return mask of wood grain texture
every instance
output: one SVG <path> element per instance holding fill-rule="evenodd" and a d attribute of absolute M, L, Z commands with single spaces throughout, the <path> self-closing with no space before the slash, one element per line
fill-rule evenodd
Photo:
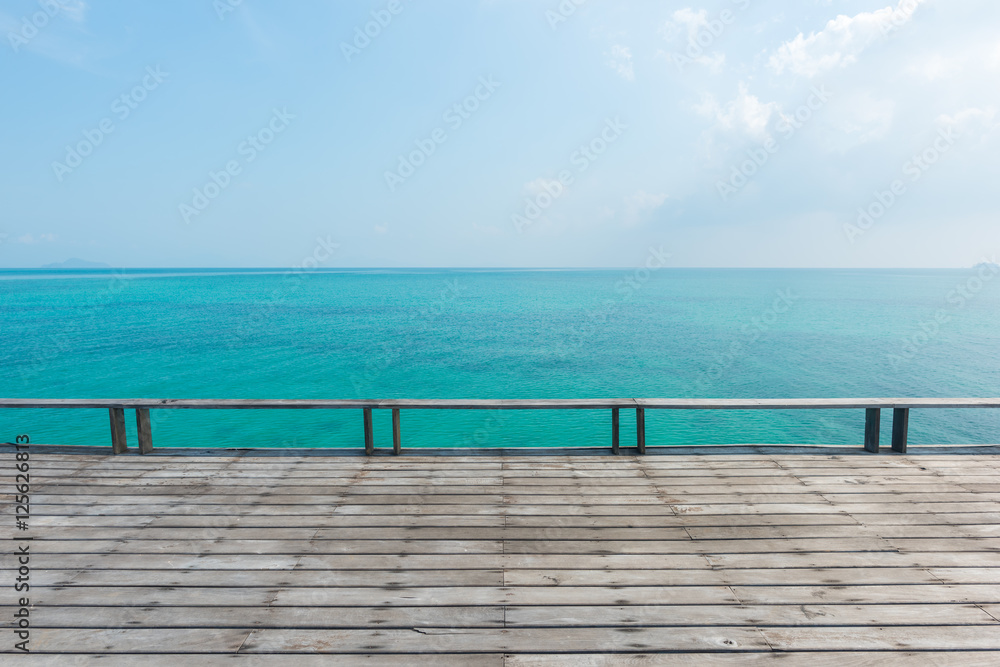
<path fill-rule="evenodd" d="M 534 457 L 524 456 L 266 457 L 250 451 L 185 457 L 159 449 L 150 457 L 32 452 L 32 653 L 23 664 L 192 664 L 234 660 L 248 665 L 271 664 L 486 665 L 518 667 L 560 665 L 753 664 L 764 661 L 811 665 L 1000 664 L 1000 456 L 930 454 L 855 456 L 767 453 Z M 1 543 L 3 576 L 14 576 L 12 540 Z M 0 628 L 12 637 L 14 607 L 0 605 Z"/>

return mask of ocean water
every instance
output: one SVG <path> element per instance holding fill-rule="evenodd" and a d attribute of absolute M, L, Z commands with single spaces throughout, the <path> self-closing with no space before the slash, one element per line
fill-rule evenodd
<path fill-rule="evenodd" d="M 990 270 L 604 270 L 600 271 L 354 270 L 295 273 L 273 270 L 0 271 L 0 394 L 7 397 L 192 398 L 259 398 L 918 397 L 1000 396 L 1000 282 Z M 362 447 L 361 410 L 257 411 L 153 410 L 153 446 Z M 610 411 L 402 411 L 403 446 L 609 446 Z M 648 445 L 760 443 L 861 444 L 864 411 L 646 411 Z M 0 442 L 28 433 L 33 443 L 110 444 L 106 410 L 0 410 Z M 910 419 L 911 444 L 1000 443 L 1000 410 L 913 410 Z M 376 446 L 392 446 L 388 411 L 375 411 Z M 634 442 L 634 419 L 622 412 L 622 444 Z M 891 414 L 883 414 L 883 443 L 888 443 Z M 135 443 L 134 416 L 127 414 L 130 443 Z"/>

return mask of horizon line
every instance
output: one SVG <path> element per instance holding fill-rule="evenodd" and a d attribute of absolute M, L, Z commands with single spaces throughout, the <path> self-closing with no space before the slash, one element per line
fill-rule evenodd
<path fill-rule="evenodd" d="M 442 270 L 455 271 L 596 271 L 635 270 L 636 266 L 494 266 L 490 267 L 474 266 L 352 266 L 304 268 L 299 266 L 119 266 L 106 265 L 87 267 L 0 267 L 0 271 L 37 271 L 60 272 L 154 270 L 167 271 L 296 271 L 304 273 L 314 273 L 346 271 L 438 271 Z M 973 268 L 985 265 L 997 265 L 990 262 L 978 262 L 972 265 L 956 266 L 824 266 L 820 267 L 806 266 L 663 266 L 656 270 L 842 270 L 955 270 Z"/>

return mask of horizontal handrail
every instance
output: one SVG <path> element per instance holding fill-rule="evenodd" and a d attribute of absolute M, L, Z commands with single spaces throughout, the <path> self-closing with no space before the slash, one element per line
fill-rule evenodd
<path fill-rule="evenodd" d="M 621 409 L 634 409 L 636 414 L 636 448 L 639 454 L 645 454 L 645 409 L 743 410 L 748 409 L 864 409 L 866 413 L 864 437 L 864 450 L 878 453 L 881 408 L 893 409 L 892 451 L 906 453 L 909 410 L 931 408 L 1000 408 L 1000 398 L 822 398 L 800 399 L 687 399 L 665 398 L 550 399 L 277 399 L 62 399 L 0 398 L 0 408 L 100 408 L 109 410 L 112 435 L 112 451 L 117 454 L 127 450 L 124 410 L 135 409 L 140 454 L 152 452 L 150 409 L 359 409 L 363 411 L 365 453 L 374 454 L 372 409 L 388 409 L 392 410 L 393 453 L 401 452 L 400 409 L 480 409 L 503 410 L 577 409 L 582 410 L 610 409 L 612 414 L 612 453 L 619 454 L 619 413 Z"/>
<path fill-rule="evenodd" d="M 674 409 L 813 409 L 924 408 L 1000 408 L 1000 398 L 820 398 L 798 399 L 692 399 L 658 398 L 560 399 L 234 399 L 39 399 L 0 398 L 0 408 L 22 408 L 223 409 L 519 409 L 602 409 L 625 408 Z"/>

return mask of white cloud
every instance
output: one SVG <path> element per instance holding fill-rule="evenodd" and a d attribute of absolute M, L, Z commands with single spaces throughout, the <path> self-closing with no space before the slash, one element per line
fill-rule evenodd
<path fill-rule="evenodd" d="M 737 96 L 723 107 L 711 95 L 707 95 L 695 109 L 702 116 L 714 118 L 719 129 L 743 134 L 755 140 L 765 140 L 768 135 L 768 126 L 773 116 L 780 111 L 780 106 L 775 102 L 762 103 L 757 97 L 749 93 L 747 84 L 741 81 Z"/>
<path fill-rule="evenodd" d="M 960 136 L 970 136 L 977 137 L 982 141 L 986 141 L 987 137 L 993 133 L 1000 124 L 997 119 L 997 110 L 992 107 L 983 108 L 971 107 L 958 112 L 953 115 L 943 114 L 938 118 L 938 123 L 945 127 L 954 127 Z"/>
<path fill-rule="evenodd" d="M 686 31 L 689 42 L 694 42 L 699 29 L 708 25 L 707 12 L 704 8 L 696 12 L 689 8 L 683 8 L 674 12 L 672 16 L 672 20 L 667 22 L 661 30 L 661 34 L 669 41 L 673 40 L 680 34 Z"/>
<path fill-rule="evenodd" d="M 628 47 L 616 44 L 612 47 L 611 54 L 611 58 L 608 65 L 617 72 L 618 75 L 628 81 L 634 81 L 634 74 L 631 51 Z"/>
<path fill-rule="evenodd" d="M 890 33 L 910 20 L 916 9 L 924 0 L 900 0 L 895 9 L 891 6 L 872 12 L 863 12 L 851 17 L 842 14 L 828 22 L 823 31 L 812 33 L 807 37 L 800 33 L 793 39 L 781 45 L 769 60 L 769 65 L 778 75 L 786 70 L 798 75 L 812 77 L 825 71 L 853 64 L 862 51 L 877 39 Z"/>
<path fill-rule="evenodd" d="M 381 235 L 385 235 L 388 231 L 388 227 L 384 225 L 374 225 L 374 230 L 376 234 Z"/>

